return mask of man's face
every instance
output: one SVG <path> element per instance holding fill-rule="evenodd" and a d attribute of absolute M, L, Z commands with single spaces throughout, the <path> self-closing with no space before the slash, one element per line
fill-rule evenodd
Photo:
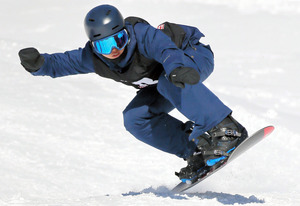
<path fill-rule="evenodd" d="M 119 50 L 115 48 L 113 48 L 111 53 L 107 55 L 102 54 L 103 56 L 109 59 L 115 59 L 121 56 L 125 49 L 124 47 L 122 50 Z"/>

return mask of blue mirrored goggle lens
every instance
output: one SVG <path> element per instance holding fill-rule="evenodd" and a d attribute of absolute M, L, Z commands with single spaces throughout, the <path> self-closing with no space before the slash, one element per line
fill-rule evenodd
<path fill-rule="evenodd" d="M 110 54 L 113 48 L 117 48 L 118 50 L 122 50 L 126 45 L 128 42 L 128 35 L 125 29 L 113 35 L 106 38 L 102 39 L 92 42 L 93 45 L 95 49 L 98 53 L 107 55 Z"/>

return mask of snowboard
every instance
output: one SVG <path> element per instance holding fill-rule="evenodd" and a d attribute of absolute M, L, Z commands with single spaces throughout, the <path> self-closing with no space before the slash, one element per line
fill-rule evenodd
<path fill-rule="evenodd" d="M 180 183 L 172 189 L 173 194 L 174 193 L 179 193 L 184 191 L 194 186 L 210 176 L 221 169 L 229 163 L 238 157 L 250 148 L 266 137 L 273 132 L 274 128 L 274 126 L 268 126 L 266 127 L 261 129 L 256 132 L 252 135 L 246 138 L 233 150 L 229 156 L 225 158 L 225 155 L 223 160 L 212 166 L 206 166 L 202 169 L 201 169 L 197 175 L 196 179 L 192 182 L 182 182 Z"/>

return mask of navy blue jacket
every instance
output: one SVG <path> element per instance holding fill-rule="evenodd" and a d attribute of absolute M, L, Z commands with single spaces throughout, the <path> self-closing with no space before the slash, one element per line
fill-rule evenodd
<path fill-rule="evenodd" d="M 132 63 L 132 56 L 138 47 L 139 53 L 146 58 L 157 62 L 162 65 L 167 75 L 169 75 L 175 68 L 184 66 L 195 67 L 195 65 L 191 64 L 191 54 L 188 52 L 192 46 L 199 44 L 200 38 L 204 36 L 197 28 L 189 26 L 179 25 L 184 29 L 185 36 L 179 49 L 171 39 L 171 38 L 160 30 L 155 28 L 150 25 L 143 23 L 138 23 L 134 26 L 127 22 L 126 23 L 126 28 L 129 34 L 130 40 L 127 46 L 126 56 L 122 58 L 122 60 L 118 62 L 111 61 L 94 52 L 110 69 L 122 73 L 122 69 Z M 88 41 L 84 48 L 63 52 L 65 53 L 43 54 L 45 62 L 41 68 L 37 72 L 33 72 L 32 74 L 38 76 L 46 75 L 55 78 L 70 75 L 90 73 L 95 72 L 94 64 L 91 55 L 87 55 L 86 51 L 91 49 L 90 44 Z M 204 71 L 201 75 L 202 82 L 207 76 L 213 71 Z M 206 50 L 209 53 L 212 51 Z M 206 55 L 211 57 L 211 54 Z"/>

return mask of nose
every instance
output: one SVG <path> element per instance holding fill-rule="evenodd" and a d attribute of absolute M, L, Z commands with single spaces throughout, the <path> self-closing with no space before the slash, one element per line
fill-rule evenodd
<path fill-rule="evenodd" d="M 111 53 L 115 53 L 119 51 L 117 50 L 119 49 L 113 48 Z"/>

